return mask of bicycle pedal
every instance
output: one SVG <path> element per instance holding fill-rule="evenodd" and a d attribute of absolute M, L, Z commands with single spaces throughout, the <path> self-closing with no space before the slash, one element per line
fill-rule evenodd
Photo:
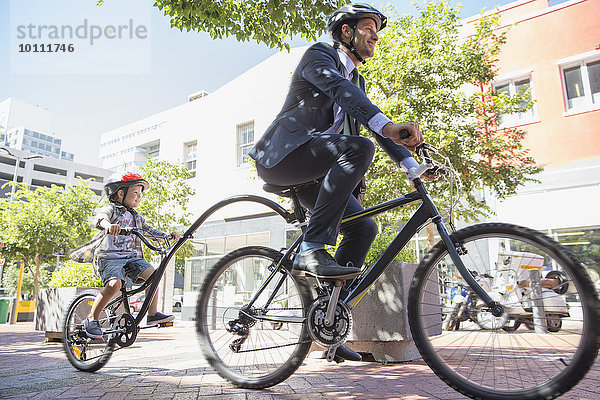
<path fill-rule="evenodd" d="M 170 327 L 174 326 L 174 322 L 172 321 L 167 321 L 169 322 L 159 323 L 158 326 L 161 327 Z"/>

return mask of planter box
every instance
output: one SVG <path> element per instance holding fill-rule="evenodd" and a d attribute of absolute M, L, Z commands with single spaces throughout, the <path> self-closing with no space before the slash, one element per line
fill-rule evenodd
<path fill-rule="evenodd" d="M 46 339 L 53 340 L 62 338 L 62 330 L 63 320 L 68 307 L 74 297 L 80 293 L 89 289 L 101 290 L 100 288 L 78 287 L 65 287 L 61 288 L 41 289 L 39 292 L 35 310 L 35 330 L 46 332 Z"/>
<path fill-rule="evenodd" d="M 380 278 L 352 311 L 353 321 L 353 327 L 347 342 L 353 350 L 362 353 L 370 353 L 375 361 L 382 362 L 402 362 L 415 360 L 421 358 L 412 338 L 409 325 L 407 309 L 409 290 L 417 264 L 393 262 Z M 439 330 L 441 334 L 441 307 L 440 314 L 431 316 L 439 319 Z M 365 360 L 369 360 L 368 354 L 366 354 Z M 436 322 L 432 320 L 428 326 Z M 431 300 L 440 301 L 435 298 Z"/>

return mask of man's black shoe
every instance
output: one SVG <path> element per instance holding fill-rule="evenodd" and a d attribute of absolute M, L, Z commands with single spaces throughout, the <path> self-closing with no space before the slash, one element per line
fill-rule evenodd
<path fill-rule="evenodd" d="M 311 252 L 307 254 L 301 253 L 297 255 L 294 260 L 293 267 L 294 271 L 300 271 L 321 278 L 350 279 L 360 275 L 361 269 L 354 267 L 346 267 L 340 266 L 326 250 L 320 249 Z"/>
<path fill-rule="evenodd" d="M 337 348 L 333 361 L 337 363 L 341 363 L 345 360 L 354 361 L 361 361 L 362 359 L 361 355 L 348 347 L 347 345 L 343 344 Z M 323 354 L 323 358 L 326 358 L 327 350 Z"/>

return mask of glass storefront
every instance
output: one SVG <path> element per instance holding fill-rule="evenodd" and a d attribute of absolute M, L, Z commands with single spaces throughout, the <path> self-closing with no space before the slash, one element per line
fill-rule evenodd
<path fill-rule="evenodd" d="M 269 247 L 269 241 L 270 235 L 268 231 L 260 233 L 201 239 L 194 241 L 195 253 L 193 257 L 187 258 L 185 266 L 186 274 L 190 273 L 190 278 L 186 280 L 186 286 L 183 291 L 198 291 L 206 273 L 222 256 L 234 250 L 242 247 L 254 245 L 265 246 Z"/>

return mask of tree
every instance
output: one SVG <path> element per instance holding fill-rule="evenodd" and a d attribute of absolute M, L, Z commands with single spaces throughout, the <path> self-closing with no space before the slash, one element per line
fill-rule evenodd
<path fill-rule="evenodd" d="M 489 206 L 477 200 L 474 193 L 477 189 L 490 188 L 500 200 L 514 193 L 519 185 L 533 180 L 532 175 L 541 171 L 522 144 L 525 132 L 518 129 L 501 129 L 500 118 L 502 114 L 523 111 L 532 105 L 528 92 L 523 91 L 510 98 L 493 91 L 492 83 L 496 75 L 498 55 L 506 39 L 506 32 L 497 32 L 498 17 L 494 15 L 482 18 L 471 36 L 462 40 L 458 31 L 461 27 L 458 10 L 450 7 L 447 1 L 428 2 L 423 8 L 418 8 L 420 16 L 394 16 L 380 36 L 377 54 L 360 70 L 366 79 L 369 97 L 395 122 L 418 121 L 428 142 L 441 149 L 461 176 L 464 201 L 457 205 L 455 213 L 460 219 L 471 220 L 490 214 Z M 379 147 L 367 176 L 368 190 L 365 205 L 370 206 L 412 190 L 387 155 Z M 449 196 L 442 194 L 448 185 L 442 178 L 427 185 L 442 210 L 449 208 Z M 380 217 L 380 222 L 389 222 L 407 217 L 408 210 L 400 209 Z"/>
<path fill-rule="evenodd" d="M 51 188 L 40 187 L 34 190 L 27 185 L 11 182 L 5 185 L 16 185 L 17 189 L 15 193 L 14 199 L 6 198 L 0 199 L 0 240 L 4 242 L 3 255 L 13 260 L 23 260 L 26 269 L 32 275 L 36 299 L 39 291 L 42 264 L 45 258 L 58 251 L 68 252 L 72 248 L 89 238 L 91 231 L 88 219 L 91 215 L 96 203 L 96 196 L 88 186 L 86 181 L 82 181 L 80 185 L 76 186 L 66 185 L 64 188 L 53 184 Z"/>
<path fill-rule="evenodd" d="M 167 161 L 160 161 L 150 158 L 141 169 L 144 177 L 150 184 L 149 189 L 144 192 L 138 211 L 145 219 L 148 224 L 164 232 L 170 232 L 190 225 L 189 218 L 191 214 L 187 211 L 190 198 L 194 195 L 195 191 L 188 183 L 189 172 L 183 165 L 171 163 Z M 185 257 L 192 256 L 192 243 L 186 243 L 176 254 L 176 266 L 179 271 L 183 271 Z M 146 252 L 146 257 L 151 256 Z"/>
<path fill-rule="evenodd" d="M 290 45 L 284 41 L 297 34 L 309 40 L 316 40 L 326 29 L 324 22 L 327 16 L 333 11 L 347 2 L 340 0 L 327 0 L 323 1 L 305 0 L 288 1 L 266 0 L 222 0 L 218 2 L 211 0 L 156 0 L 154 5 L 170 17 L 170 26 L 183 30 L 203 31 L 209 33 L 212 38 L 221 38 L 234 35 L 238 41 L 244 41 L 255 40 L 260 43 L 264 43 L 270 47 L 282 49 L 289 49 Z"/>
<path fill-rule="evenodd" d="M 4 273 L 2 281 L 2 285 L 6 290 L 9 295 L 14 296 L 16 295 L 18 288 L 17 288 L 20 271 L 20 266 L 16 263 L 10 263 L 5 266 Z M 21 295 L 26 299 L 30 299 L 34 297 L 35 289 L 33 279 L 33 275 L 28 271 L 24 271 L 22 284 L 21 287 Z M 40 270 L 40 274 L 38 278 L 40 286 L 45 286 L 48 282 L 50 278 L 50 274 L 44 265 Z"/>

